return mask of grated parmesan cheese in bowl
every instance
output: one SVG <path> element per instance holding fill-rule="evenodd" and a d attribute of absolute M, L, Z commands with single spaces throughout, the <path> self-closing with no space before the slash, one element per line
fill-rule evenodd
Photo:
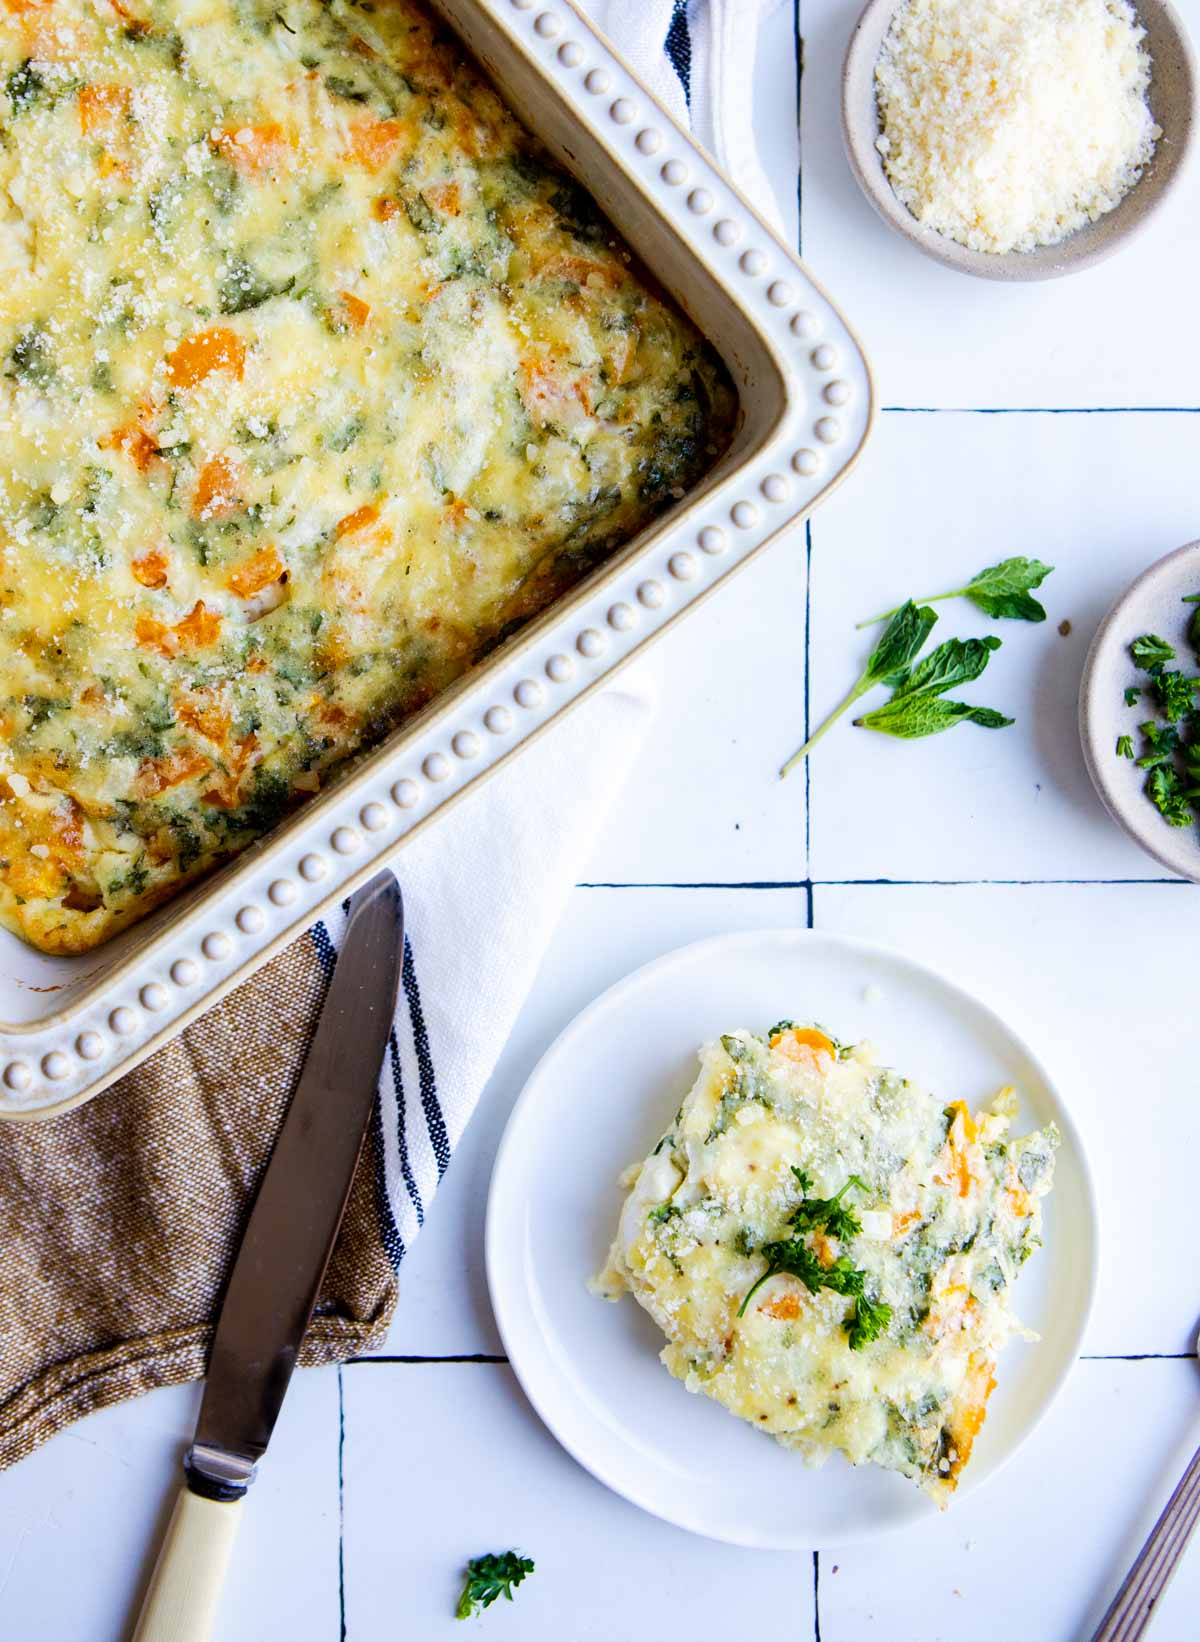
<path fill-rule="evenodd" d="M 893 190 L 915 219 L 972 250 L 999 254 L 1053 244 L 1113 209 L 1140 177 L 1161 134 L 1146 103 L 1152 63 L 1142 44 L 1144 33 L 1128 0 L 904 0 L 892 19 L 874 71 L 881 133 L 876 143 Z"/>

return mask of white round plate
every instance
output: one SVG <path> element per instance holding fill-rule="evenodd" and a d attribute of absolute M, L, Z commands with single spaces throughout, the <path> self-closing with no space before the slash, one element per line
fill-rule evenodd
<path fill-rule="evenodd" d="M 566 1029 L 539 1063 L 513 1112 L 499 1149 L 488 1204 L 485 1253 L 492 1302 L 507 1354 L 527 1395 L 555 1437 L 598 1479 L 643 1508 L 688 1530 L 743 1546 L 812 1549 L 861 1539 L 938 1513 L 913 1483 L 872 1466 L 851 1467 L 836 1456 L 818 1470 L 672 1378 L 657 1359 L 664 1338 L 630 1296 L 613 1305 L 590 1294 L 586 1281 L 603 1265 L 622 1199 L 616 1176 L 662 1135 L 695 1076 L 698 1045 L 734 1027 L 764 1030 L 784 1016 L 816 1019 L 844 1040 L 871 1039 L 883 1060 L 947 1098 L 979 1104 L 1010 1082 L 1022 1096 L 1021 1132 L 1054 1119 L 1062 1133 L 1054 1191 L 1046 1201 L 1045 1248 L 1025 1269 L 1017 1290 L 1017 1313 L 1043 1336 L 1038 1345 L 1013 1340 L 1001 1358 L 998 1389 L 958 1494 L 978 1486 L 1010 1456 L 1051 1404 L 1077 1356 L 1096 1281 L 1097 1230 L 1092 1186 L 1077 1131 L 1043 1066 L 1008 1023 L 960 988 L 899 954 L 831 935 L 803 930 L 761 930 L 707 940 L 666 955 L 609 989 Z"/>

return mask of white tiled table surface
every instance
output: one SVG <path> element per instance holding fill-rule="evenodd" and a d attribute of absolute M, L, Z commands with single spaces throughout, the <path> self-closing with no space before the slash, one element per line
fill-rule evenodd
<path fill-rule="evenodd" d="M 246 1518 L 221 1618 L 223 1642 L 418 1642 L 461 1634 L 451 1615 L 463 1558 L 514 1543 L 537 1558 L 536 1577 L 482 1620 L 486 1635 L 529 1642 L 638 1642 L 667 1633 L 817 1642 L 1057 1642 L 1087 1636 L 1200 1435 L 1200 1373 L 1187 1351 L 1200 1304 L 1194 1210 L 1200 1091 L 1195 1029 L 1197 906 L 1191 888 L 1164 877 L 1107 823 L 1084 773 L 1075 730 L 1075 692 L 1089 636 L 1111 598 L 1139 567 L 1200 532 L 1200 327 L 1195 318 L 1200 176 L 1130 252 L 1076 280 L 1006 290 L 927 263 L 880 224 L 853 185 L 837 132 L 837 75 L 857 0 L 802 0 L 768 22 L 753 94 L 765 160 L 806 257 L 865 339 L 885 410 L 860 472 L 804 530 L 778 543 L 653 654 L 663 707 L 631 786 L 638 803 L 613 816 L 402 1278 L 402 1301 L 385 1356 L 297 1376 Z M 954 973 L 1016 1018 L 1061 1073 L 1090 1147 L 1105 1217 L 1101 1294 L 1076 1373 L 1046 1424 L 996 1481 L 949 1513 L 893 1538 L 835 1553 L 755 1554 L 697 1540 L 643 1515 L 590 1479 L 543 1431 L 502 1360 L 481 1270 L 482 1218 L 491 1159 L 508 1110 L 542 1048 L 585 1002 L 640 962 L 689 940 L 733 928 L 804 923 L 891 943 Z M 85 1420 L 0 1480 L 0 1636 L 32 1642 L 106 1642 L 123 1634 L 194 1416 L 196 1388 L 179 1388 Z M 1017 551 L 1054 562 L 1044 627 L 1003 627 L 1004 648 L 974 695 L 1014 714 L 1018 726 L 903 745 L 841 729 L 802 775 L 780 786 L 774 769 L 849 680 L 855 619 Z M 1200 1634 L 1200 1545 L 1173 1585 L 1153 1628 L 1156 1642 L 1194 1642 Z M 969 611 L 948 606 L 940 632 L 979 630 Z M 794 115 L 802 36 L 800 189 Z M 1200 0 L 1180 0 L 1199 37 Z"/>

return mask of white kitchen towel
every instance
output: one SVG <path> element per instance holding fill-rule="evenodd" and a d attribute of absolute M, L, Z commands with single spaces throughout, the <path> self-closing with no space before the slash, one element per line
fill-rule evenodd
<path fill-rule="evenodd" d="M 383 1169 L 379 1197 L 383 1242 L 397 1265 L 413 1242 L 470 1115 L 507 1039 L 572 885 L 617 795 L 648 729 L 653 710 L 645 688 L 627 684 L 595 699 L 400 854 L 395 866 L 405 899 L 407 939 L 401 1002 L 383 1070 L 375 1120 Z M 656 95 L 708 148 L 764 214 L 778 221 L 778 211 L 755 155 L 750 108 L 758 22 L 779 0 L 583 0 L 586 9 Z M 345 922 L 344 911 L 314 927 L 311 936 L 326 970 L 331 974 Z"/>
<path fill-rule="evenodd" d="M 417 1232 L 527 993 L 571 888 L 626 780 L 653 717 L 650 685 L 628 675 L 626 680 L 580 706 L 571 717 L 458 804 L 455 810 L 399 853 L 394 864 L 405 905 L 406 953 L 400 1004 L 383 1069 L 374 1123 L 383 1170 L 379 1196 L 382 1241 L 397 1265 Z M 318 955 L 330 974 L 345 925 L 345 908 L 310 931 Z"/>
<path fill-rule="evenodd" d="M 771 224 L 779 229 L 782 220 L 778 204 L 758 160 L 753 128 L 753 85 L 760 20 L 777 9 L 783 0 L 579 0 L 583 10 L 610 39 L 635 72 L 675 117 L 688 127 Z"/>

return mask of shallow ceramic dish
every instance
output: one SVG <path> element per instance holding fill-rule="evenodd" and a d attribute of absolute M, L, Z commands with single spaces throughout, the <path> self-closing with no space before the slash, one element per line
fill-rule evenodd
<path fill-rule="evenodd" d="M 761 930 L 703 941 L 668 954 L 617 984 L 581 1014 L 545 1055 L 516 1105 L 497 1156 L 487 1213 L 486 1252 L 490 1292 L 505 1349 L 529 1398 L 559 1442 L 602 1481 L 638 1505 L 684 1528 L 732 1543 L 763 1548 L 811 1548 L 858 1540 L 939 1514 L 912 1482 L 869 1465 L 855 1469 L 835 1457 L 818 1471 L 701 1395 L 692 1395 L 657 1361 L 664 1337 L 630 1296 L 613 1305 L 590 1294 L 585 1281 L 603 1265 L 624 1196 L 616 1184 L 619 1172 L 653 1145 L 695 1078 L 697 1046 L 723 1029 L 764 1026 L 783 1015 L 809 1014 L 848 1040 L 871 1038 L 885 1063 L 895 1064 L 932 1089 L 977 1106 L 1010 1081 L 1022 1098 L 1017 1134 L 1054 1119 L 1062 1133 L 1054 1190 L 1045 1201 L 1045 1247 L 1016 1287 L 1016 1315 L 1043 1336 L 1038 1345 L 1012 1340 L 999 1360 L 999 1385 L 957 1496 L 976 1488 L 1014 1453 L 1052 1403 L 1075 1360 L 1092 1299 L 1097 1257 L 1096 1211 L 1088 1167 L 1074 1122 L 1041 1062 L 1000 1016 L 943 977 L 896 953 L 821 932 Z"/>
<path fill-rule="evenodd" d="M 369 755 L 287 823 L 216 875 L 96 951 L 77 958 L 48 958 L 0 931 L 0 1118 L 45 1116 L 90 1097 L 137 1063 L 369 876 L 406 840 L 614 672 L 773 537 L 809 513 L 851 469 L 872 424 L 873 394 L 869 371 L 854 334 L 804 268 L 567 0 L 432 0 L 524 120 L 586 185 L 640 256 L 723 354 L 740 396 L 740 423 L 731 449 L 698 489 Z"/>
<path fill-rule="evenodd" d="M 1085 760 L 1093 782 L 1108 811 L 1128 835 L 1162 865 L 1183 877 L 1200 882 L 1200 833 L 1195 826 L 1170 828 L 1144 794 L 1146 774 L 1134 761 L 1116 756 L 1117 737 L 1128 734 L 1139 748 L 1138 725 L 1149 716 L 1146 703 L 1124 704 L 1125 687 L 1146 683 L 1130 658 L 1128 645 L 1141 634 L 1156 633 L 1176 647 L 1184 671 L 1196 671 L 1184 631 L 1194 606 L 1181 603 L 1184 595 L 1200 593 L 1200 542 L 1192 542 L 1164 557 L 1144 572 L 1116 601 L 1097 630 L 1086 659 L 1080 687 L 1080 730 Z"/>
<path fill-rule="evenodd" d="M 870 0 L 851 36 L 843 71 L 842 102 L 843 135 L 851 168 L 866 197 L 886 222 L 930 257 L 960 271 L 1000 281 L 1041 281 L 1080 271 L 1112 255 L 1148 224 L 1182 176 L 1192 145 L 1198 97 L 1196 61 L 1182 22 L 1170 0 L 1133 0 L 1153 62 L 1149 101 L 1156 123 L 1163 129 L 1152 161 L 1138 182 L 1112 211 L 1058 243 L 1025 252 L 994 254 L 971 250 L 917 221 L 894 193 L 875 144 L 880 132 L 874 69 L 898 0 Z"/>

